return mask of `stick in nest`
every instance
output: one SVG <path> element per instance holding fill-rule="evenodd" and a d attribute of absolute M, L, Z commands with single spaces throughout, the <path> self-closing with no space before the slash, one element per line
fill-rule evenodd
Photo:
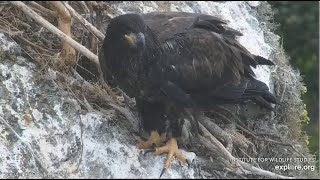
<path fill-rule="evenodd" d="M 65 3 L 64 4 L 65 6 L 69 11 L 72 16 L 73 17 L 84 26 L 84 27 L 101 41 L 103 41 L 105 37 L 104 34 L 103 34 L 95 27 L 85 19 L 70 6 L 69 4 Z"/>
<path fill-rule="evenodd" d="M 200 142 L 213 152 L 215 156 L 219 155 L 219 158 L 226 167 L 228 171 L 234 172 L 237 174 L 250 174 L 263 176 L 271 178 L 292 179 L 294 179 L 294 177 L 290 177 L 281 175 L 265 170 L 255 167 L 253 165 L 240 161 L 233 157 L 229 151 L 207 130 L 201 123 L 199 123 L 199 127 L 200 127 L 204 134 L 204 136 L 198 135 Z"/>
<path fill-rule="evenodd" d="M 46 8 L 39 4 L 34 1 L 30 1 L 30 5 L 41 12 L 47 16 L 52 16 L 57 17 L 58 15 L 57 13 L 51 10 Z"/>
<path fill-rule="evenodd" d="M 50 4 L 55 11 L 58 12 L 58 19 L 57 17 L 58 24 L 58 28 L 64 33 L 68 36 L 70 37 L 72 36 L 71 27 L 71 16 L 68 10 L 67 11 L 63 3 L 59 1 L 49 1 Z M 62 54 L 61 52 L 64 61 L 63 66 L 67 66 L 65 67 L 61 67 L 61 69 L 67 68 L 68 69 L 69 69 L 76 64 L 76 53 L 74 48 L 68 43 L 63 40 L 62 41 L 63 45 L 62 46 Z M 61 64 L 61 63 L 62 62 L 58 63 Z"/>
<path fill-rule="evenodd" d="M 255 133 L 250 130 L 246 128 L 241 125 L 236 124 L 236 126 L 242 130 L 243 131 L 250 135 L 255 139 L 257 140 L 269 142 L 285 146 L 289 146 L 293 148 L 294 150 L 295 151 L 301 155 L 303 157 L 305 156 L 298 151 L 296 149 L 293 145 L 289 143 L 285 143 L 277 141 L 270 139 L 266 139 L 258 137 L 257 137 Z M 220 113 L 216 111 L 214 113 L 216 114 L 223 119 L 230 122 L 231 123 L 233 122 L 231 121 L 227 118 L 227 117 Z M 234 118 L 238 121 L 236 122 L 242 122 L 236 118 L 232 113 L 225 109 L 223 109 L 229 112 L 233 117 Z"/>
<path fill-rule="evenodd" d="M 88 12 L 86 13 L 90 12 L 90 11 L 86 4 L 85 5 L 85 1 L 78 1 L 83 8 L 85 12 Z"/>
<path fill-rule="evenodd" d="M 12 4 L 23 11 L 26 15 L 30 16 L 30 17 L 41 25 L 46 28 L 51 32 L 58 36 L 61 40 L 63 40 L 68 43 L 74 48 L 80 52 L 91 60 L 96 64 L 99 65 L 99 63 L 98 56 L 94 54 L 85 47 L 77 42 L 67 35 L 61 31 L 49 22 L 35 12 L 23 3 L 20 1 L 10 1 L 11 5 Z"/>
<path fill-rule="evenodd" d="M 217 125 L 209 118 L 205 116 L 198 116 L 200 122 L 206 127 L 207 127 L 209 132 L 214 136 L 226 143 L 226 147 L 229 152 L 231 153 L 233 148 L 233 142 L 231 136 Z"/>
<path fill-rule="evenodd" d="M 41 25 L 46 28 L 51 32 L 58 36 L 59 38 L 69 44 L 74 48 L 80 52 L 90 60 L 91 60 L 95 63 L 99 70 L 100 65 L 99 64 L 98 56 L 94 54 L 85 47 L 77 42 L 54 26 L 35 12 L 23 3 L 20 1 L 10 1 L 10 3 L 22 10 L 22 11 L 33 19 Z M 111 96 L 116 103 L 120 104 L 118 100 L 114 97 L 116 97 L 109 87 L 106 83 L 103 83 L 100 75 L 100 83 L 101 81 L 102 85 L 107 91 Z"/>

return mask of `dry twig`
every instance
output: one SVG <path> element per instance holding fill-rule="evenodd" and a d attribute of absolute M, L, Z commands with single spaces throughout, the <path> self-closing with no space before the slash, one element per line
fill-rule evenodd
<path fill-rule="evenodd" d="M 199 120 L 205 127 L 207 127 L 209 132 L 214 136 L 219 139 L 224 141 L 226 143 L 226 147 L 229 152 L 232 153 L 233 145 L 232 139 L 230 135 L 213 122 L 209 118 L 205 116 L 201 116 Z"/>
<path fill-rule="evenodd" d="M 40 11 L 44 14 L 48 16 L 50 16 L 57 17 L 58 15 L 57 13 L 51 10 L 46 8 L 39 4 L 34 1 L 30 1 L 30 5 L 36 9 Z"/>
<path fill-rule="evenodd" d="M 227 169 L 229 171 L 234 172 L 237 174 L 251 174 L 263 176 L 271 178 L 292 179 L 294 179 L 294 177 L 283 176 L 278 174 L 255 167 L 253 165 L 240 161 L 233 157 L 229 151 L 204 127 L 201 123 L 199 125 L 201 130 L 204 132 L 204 136 L 199 135 L 198 137 L 202 144 L 203 144 L 208 148 L 212 150 L 215 154 L 219 154 L 220 158 L 220 159 Z"/>
<path fill-rule="evenodd" d="M 84 18 L 78 13 L 68 4 L 64 2 L 65 7 L 69 10 L 72 16 L 73 17 L 79 22 L 89 31 L 94 35 L 101 41 L 103 41 L 105 37 L 104 34 L 103 34 L 95 27 Z"/>
<path fill-rule="evenodd" d="M 12 4 L 23 11 L 23 12 L 29 16 L 44 27 L 48 29 L 51 32 L 57 35 L 60 39 L 64 40 L 68 43 L 74 48 L 80 52 L 84 55 L 89 59 L 93 61 L 95 64 L 99 66 L 99 61 L 97 55 L 94 54 L 85 47 L 80 44 L 54 26 L 46 20 L 40 16 L 35 12 L 23 3 L 20 1 L 10 1 L 11 5 Z"/>
<path fill-rule="evenodd" d="M 98 56 L 94 54 L 85 47 L 74 40 L 66 34 L 62 32 L 46 20 L 40 16 L 35 12 L 23 3 L 20 1 L 10 1 L 11 3 L 20 9 L 26 14 L 51 32 L 55 34 L 61 39 L 72 46 L 74 48 L 81 52 L 82 54 L 95 63 L 98 69 L 99 69 L 100 65 L 99 63 Z M 103 86 L 115 101 L 119 104 L 119 102 L 115 97 L 114 93 L 112 92 L 110 87 L 105 83 L 102 83 Z M 100 82 L 104 82 L 101 79 Z M 60 5 L 56 5 L 60 7 L 61 9 Z M 100 78 L 102 77 L 101 75 Z"/>
<path fill-rule="evenodd" d="M 49 1 L 49 2 L 56 12 L 58 12 L 58 27 L 61 31 L 67 35 L 67 36 L 72 37 L 71 28 L 71 16 L 69 12 L 62 3 L 63 2 L 57 1 Z M 64 57 L 64 63 L 61 65 L 66 66 L 67 66 L 67 70 L 68 69 L 76 64 L 76 56 L 75 49 L 68 43 L 63 40 L 65 39 L 62 39 L 63 43 L 62 50 L 62 57 Z"/>
<path fill-rule="evenodd" d="M 86 4 L 85 5 L 85 1 L 79 1 L 80 5 L 82 6 L 85 11 L 86 12 L 90 12 L 90 11 Z"/>

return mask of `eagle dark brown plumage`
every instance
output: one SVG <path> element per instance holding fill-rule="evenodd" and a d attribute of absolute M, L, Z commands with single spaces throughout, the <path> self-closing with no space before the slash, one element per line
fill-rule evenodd
<path fill-rule="evenodd" d="M 142 122 L 143 128 L 149 132 L 167 133 L 172 139 L 181 135 L 182 118 L 185 114 L 185 107 L 195 111 L 199 111 L 210 108 L 218 104 L 235 103 L 251 100 L 268 109 L 272 109 L 271 103 L 276 104 L 277 100 L 269 91 L 267 85 L 256 79 L 251 67 L 259 65 L 274 65 L 271 61 L 259 56 L 253 55 L 236 41 L 236 37 L 243 35 L 236 30 L 226 27 L 226 22 L 218 18 L 209 15 L 179 12 L 155 12 L 144 14 L 127 14 L 113 18 L 108 26 L 105 39 L 99 55 L 100 65 L 106 79 L 110 83 L 118 86 L 131 97 L 135 97 Z M 139 143 L 141 148 L 149 148 L 153 142 L 158 146 L 155 139 L 160 139 L 157 135 L 151 133 L 149 141 Z M 165 124 L 166 119 L 170 122 L 169 129 Z"/>

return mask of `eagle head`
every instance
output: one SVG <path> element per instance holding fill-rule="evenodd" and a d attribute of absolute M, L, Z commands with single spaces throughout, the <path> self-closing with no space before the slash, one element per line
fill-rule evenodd
<path fill-rule="evenodd" d="M 145 34 L 147 27 L 139 15 L 135 14 L 124 14 L 126 15 L 121 15 L 116 17 L 112 19 L 108 26 L 106 36 L 111 40 L 108 42 L 112 42 L 111 46 L 114 46 L 115 48 L 126 49 L 131 52 L 136 53 L 140 53 L 144 51 L 146 44 L 146 39 Z M 124 53 L 126 52 L 121 52 Z"/>

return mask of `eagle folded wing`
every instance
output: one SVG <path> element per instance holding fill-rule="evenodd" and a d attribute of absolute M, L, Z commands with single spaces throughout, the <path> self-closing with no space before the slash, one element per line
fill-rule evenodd
<path fill-rule="evenodd" d="M 207 101 L 211 100 L 222 101 L 241 101 L 246 98 L 257 95 L 246 91 L 248 85 L 255 75 L 251 68 L 260 65 L 273 65 L 272 62 L 262 57 L 253 55 L 236 41 L 235 37 L 243 34 L 231 28 L 224 27 L 225 22 L 213 16 L 184 13 L 150 13 L 145 15 L 144 19 L 149 26 L 157 35 L 162 44 L 161 48 L 164 53 L 160 61 L 160 64 L 164 79 L 172 84 L 170 90 L 167 94 L 175 95 L 180 94 L 180 97 L 191 97 L 196 101 L 200 100 Z M 180 92 L 174 94 L 174 89 Z M 262 94 L 269 90 L 266 88 Z M 174 99 L 176 99 L 172 96 L 168 96 Z M 182 92 L 186 93 L 182 96 Z"/>

